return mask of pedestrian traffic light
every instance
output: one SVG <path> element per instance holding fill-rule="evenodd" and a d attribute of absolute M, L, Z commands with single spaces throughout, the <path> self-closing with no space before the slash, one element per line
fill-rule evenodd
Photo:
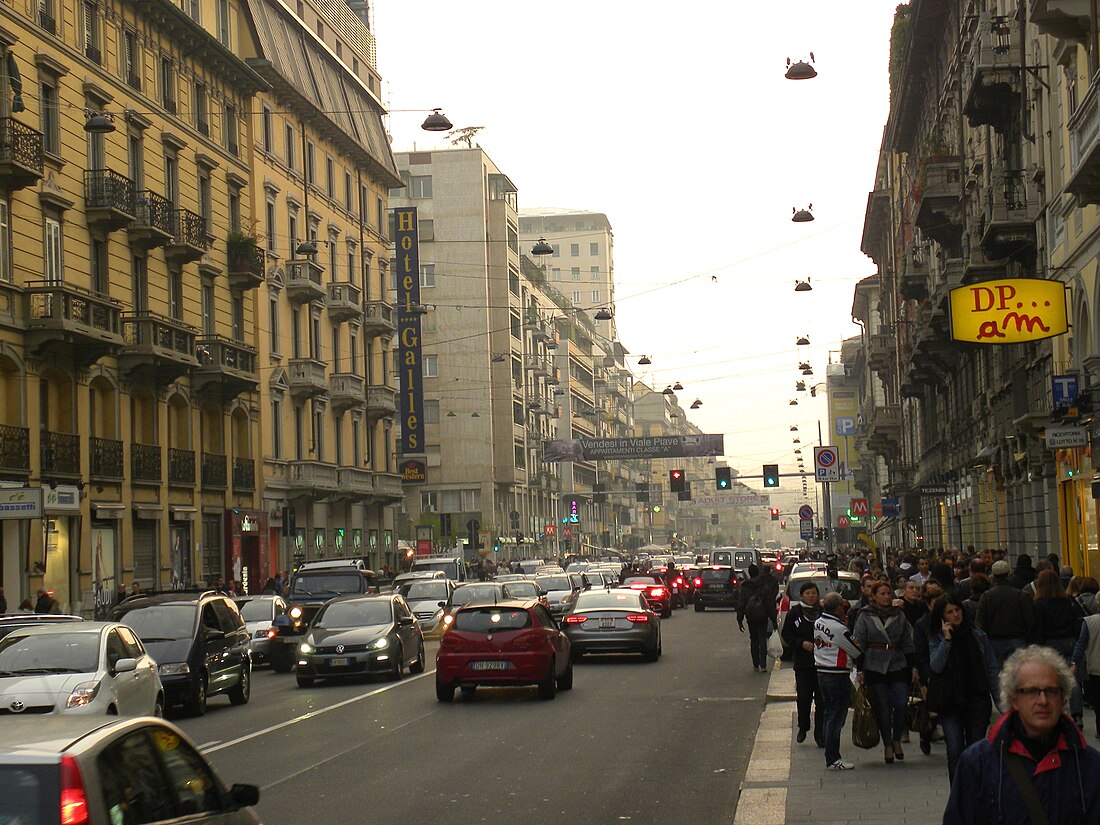
<path fill-rule="evenodd" d="M 669 471 L 670 492 L 682 492 L 686 490 L 686 479 L 684 470 L 680 469 L 674 469 Z"/>
<path fill-rule="evenodd" d="M 781 519 L 780 524 L 781 529 L 785 530 L 787 526 L 787 524 L 786 520 L 782 520 Z"/>
<path fill-rule="evenodd" d="M 731 468 L 727 467 L 716 467 L 715 472 L 716 490 L 730 490 L 732 482 Z"/>
<path fill-rule="evenodd" d="M 771 521 L 778 521 L 780 512 L 778 508 L 772 507 L 774 508 L 770 508 Z"/>
<path fill-rule="evenodd" d="M 779 472 L 777 464 L 764 464 L 762 474 L 765 488 L 779 488 Z"/>

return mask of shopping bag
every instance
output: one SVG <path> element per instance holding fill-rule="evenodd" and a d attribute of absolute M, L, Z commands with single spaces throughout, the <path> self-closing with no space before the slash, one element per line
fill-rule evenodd
<path fill-rule="evenodd" d="M 782 659 L 783 651 L 782 641 L 779 632 L 773 630 L 767 641 L 767 654 L 773 659 Z"/>
<path fill-rule="evenodd" d="M 927 700 L 927 689 L 922 686 L 913 686 L 908 698 L 907 713 L 907 726 L 910 731 L 920 733 L 926 731 L 929 725 L 929 710 Z"/>
<path fill-rule="evenodd" d="M 880 738 L 877 719 L 871 705 L 866 687 L 860 684 L 855 691 L 853 720 L 852 725 L 852 741 L 855 746 L 864 749 L 873 749 L 879 744 Z"/>

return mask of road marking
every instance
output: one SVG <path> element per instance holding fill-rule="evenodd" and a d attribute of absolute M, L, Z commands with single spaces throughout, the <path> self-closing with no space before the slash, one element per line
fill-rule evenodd
<path fill-rule="evenodd" d="M 411 684 L 421 678 L 434 674 L 434 669 L 422 674 L 411 676 L 399 682 L 395 682 L 361 695 L 318 710 L 307 713 L 280 723 L 223 743 L 218 744 L 208 749 L 200 748 L 201 752 L 208 754 L 216 752 L 320 716 L 331 711 L 345 707 L 401 686 Z"/>
<path fill-rule="evenodd" d="M 212 747 L 220 743 L 223 740 L 213 740 L 204 744 L 199 746 L 199 751 L 204 751 L 211 747 Z"/>
<path fill-rule="evenodd" d="M 697 697 L 694 701 L 703 702 L 761 702 L 761 697 L 707 697 Z"/>

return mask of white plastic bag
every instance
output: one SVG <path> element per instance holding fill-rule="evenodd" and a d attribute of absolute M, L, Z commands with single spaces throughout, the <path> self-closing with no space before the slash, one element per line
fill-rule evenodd
<path fill-rule="evenodd" d="M 767 652 L 770 657 L 774 659 L 780 659 L 783 654 L 783 650 L 782 641 L 779 633 L 773 630 L 767 641 Z"/>

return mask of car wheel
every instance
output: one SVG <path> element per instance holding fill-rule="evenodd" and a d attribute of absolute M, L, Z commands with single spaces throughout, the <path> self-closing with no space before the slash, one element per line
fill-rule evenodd
<path fill-rule="evenodd" d="M 165 712 L 163 695 L 158 695 L 155 701 L 152 715 L 158 718 L 164 718 Z"/>
<path fill-rule="evenodd" d="M 552 661 L 550 667 L 548 677 L 538 684 L 538 695 L 541 700 L 553 700 L 556 696 L 557 691 L 556 668 L 556 664 Z"/>
<path fill-rule="evenodd" d="M 419 645 L 417 657 L 414 663 L 409 666 L 409 670 L 411 674 L 422 674 L 425 670 L 425 657 L 423 641 L 421 641 Z"/>
<path fill-rule="evenodd" d="M 246 661 L 242 666 L 238 682 L 228 693 L 231 704 L 236 705 L 243 705 L 248 703 L 250 696 L 250 664 Z"/>
<path fill-rule="evenodd" d="M 189 715 L 198 717 L 205 714 L 207 707 L 207 687 L 205 675 L 200 674 L 193 689 L 191 698 L 187 704 L 187 710 Z"/>
<path fill-rule="evenodd" d="M 396 651 L 394 668 L 390 675 L 391 679 L 394 681 L 398 681 L 402 680 L 404 675 L 403 654 L 403 649 L 399 646 Z"/>
<path fill-rule="evenodd" d="M 449 703 L 453 702 L 455 690 L 454 684 L 445 684 L 438 679 L 436 681 L 436 694 L 438 702 Z"/>
<path fill-rule="evenodd" d="M 705 605 L 696 601 L 694 605 L 695 612 L 705 612 Z"/>
<path fill-rule="evenodd" d="M 298 675 L 296 678 L 297 686 L 300 688 L 306 688 L 313 687 L 316 681 L 314 677 L 310 677 Z"/>
<path fill-rule="evenodd" d="M 277 673 L 290 673 L 293 669 L 293 663 L 290 651 L 292 646 L 288 645 L 281 645 L 270 655 L 270 662 L 272 670 Z"/>
<path fill-rule="evenodd" d="M 643 650 L 643 661 L 648 662 L 656 662 L 659 656 L 658 646 L 654 645 Z"/>
<path fill-rule="evenodd" d="M 660 614 L 662 618 L 672 618 L 672 609 L 671 604 L 667 609 L 663 610 Z"/>
<path fill-rule="evenodd" d="M 571 690 L 573 687 L 574 676 L 573 669 L 573 662 L 571 658 L 565 672 L 559 677 L 557 679 L 556 685 L 558 690 L 565 691 Z"/>

